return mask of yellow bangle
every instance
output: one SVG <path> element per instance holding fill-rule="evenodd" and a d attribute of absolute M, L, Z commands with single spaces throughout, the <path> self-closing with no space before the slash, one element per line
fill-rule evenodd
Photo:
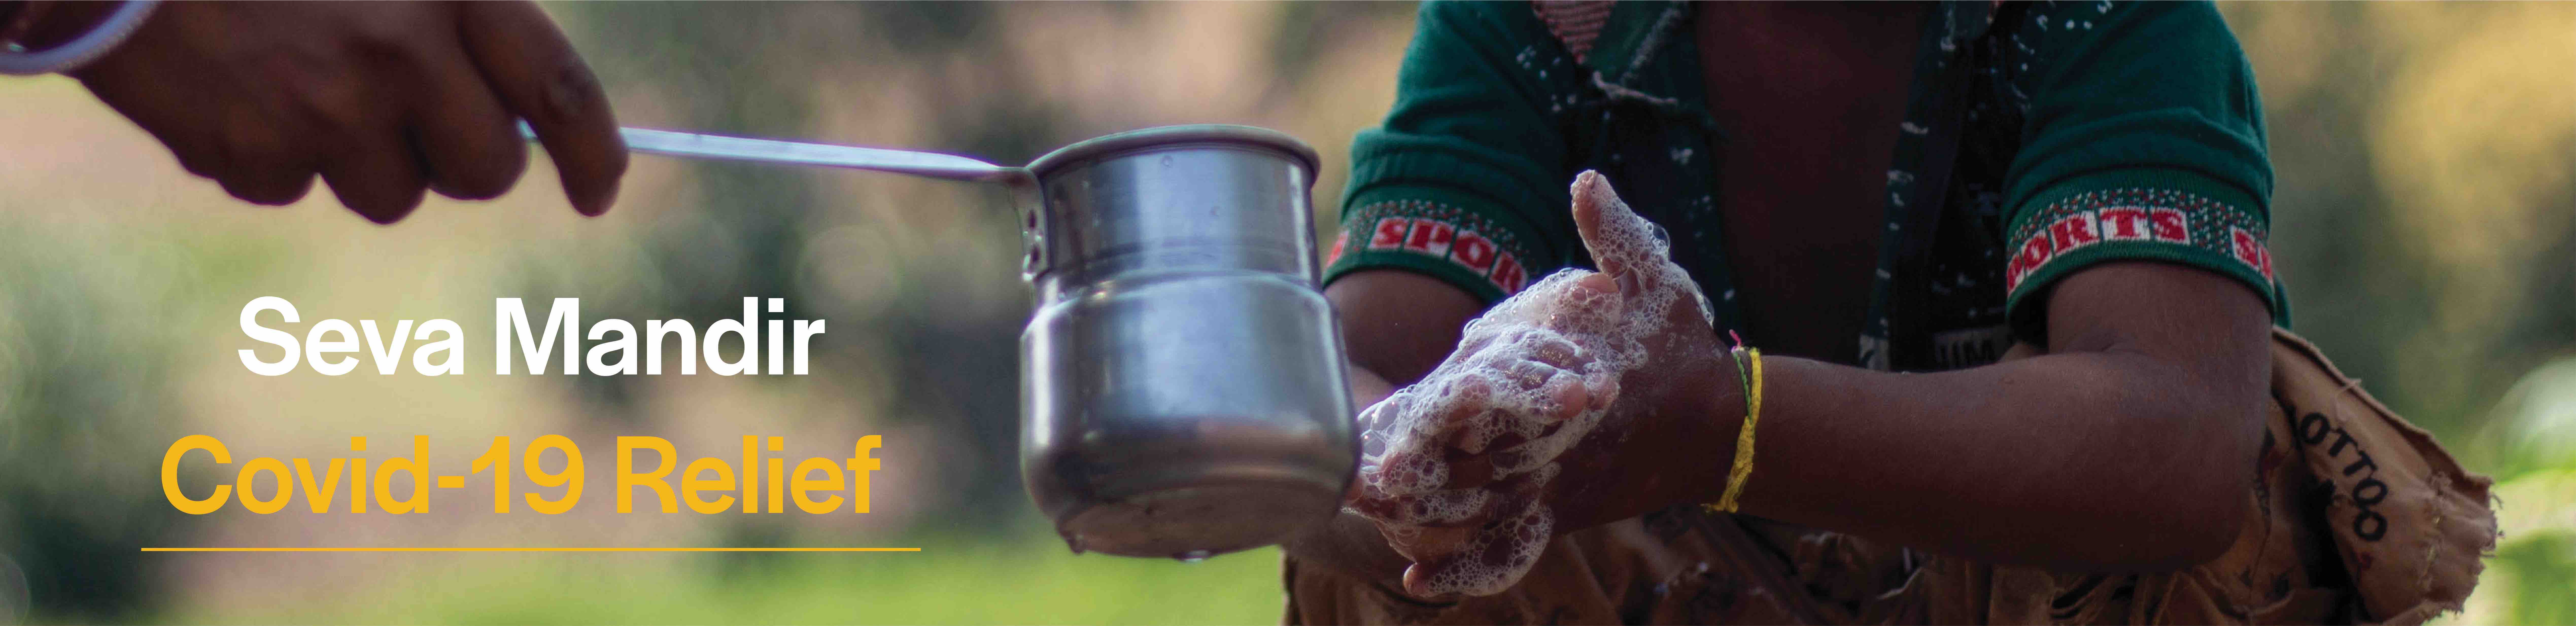
<path fill-rule="evenodd" d="M 1758 349 L 1739 348 L 1735 350 L 1745 355 L 1739 361 L 1739 368 L 1742 373 L 1747 395 L 1747 410 L 1740 429 L 1735 455 L 1726 486 L 1721 498 L 1715 503 L 1707 506 L 1710 511 L 1718 513 L 1736 513 L 1742 492 L 1753 468 L 1756 430 L 1762 402 L 1763 372 Z"/>

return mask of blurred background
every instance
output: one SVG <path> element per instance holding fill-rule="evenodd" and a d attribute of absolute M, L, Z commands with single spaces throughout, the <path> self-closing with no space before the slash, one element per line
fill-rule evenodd
<path fill-rule="evenodd" d="M 1069 555 L 1020 495 L 1015 460 L 1016 338 L 1030 298 L 1016 277 L 1017 234 L 998 190 L 883 175 L 636 159 L 616 212 L 595 220 L 572 214 L 540 158 L 514 194 L 488 204 L 432 201 L 396 228 L 371 227 L 318 190 L 299 206 L 267 210 L 232 201 L 67 78 L 0 79 L 0 302 L 0 622 L 996 622 L 1273 623 L 1283 603 L 1272 549 L 1189 563 Z M 2576 308 L 2576 3 L 2258 3 L 2223 5 L 2259 74 L 2272 134 L 2276 265 L 2292 289 L 2296 325 L 2379 397 L 2497 480 L 2505 538 L 2460 623 L 2576 624 Z M 1349 137 L 1384 113 L 1413 16 L 1412 3 L 737 3 L 550 4 L 611 91 L 624 124 L 950 151 L 1015 164 L 1081 138 L 1152 125 L 1218 121 L 1272 127 L 1306 139 L 1323 153 L 1318 225 L 1333 223 Z M 563 516 L 495 515 L 456 497 L 421 515 L 178 514 L 161 499 L 152 469 L 172 440 L 213 433 L 244 456 L 346 457 L 346 437 L 432 436 L 431 467 L 461 468 L 495 436 L 570 435 L 605 469 L 617 435 L 662 435 L 690 456 L 724 454 L 742 434 L 789 436 L 789 457 L 839 454 L 859 435 L 886 436 L 870 515 L 615 515 L 601 470 L 586 504 Z M 498 377 L 487 372 L 492 297 L 582 297 L 584 319 L 728 318 L 745 296 L 789 297 L 790 317 L 831 319 L 808 377 Z M 454 319 L 465 326 L 474 372 L 464 377 L 252 375 L 238 365 L 240 305 L 263 294 L 291 299 L 305 319 Z M 140 554 L 141 546 L 353 546 L 920 546 L 921 554 Z"/>

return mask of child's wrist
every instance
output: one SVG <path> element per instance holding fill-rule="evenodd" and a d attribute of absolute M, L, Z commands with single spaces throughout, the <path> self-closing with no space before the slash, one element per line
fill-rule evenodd
<path fill-rule="evenodd" d="M 1692 477 L 1681 492 L 1674 494 L 1674 504 L 1703 504 L 1716 502 L 1725 489 L 1748 399 L 1736 363 L 1722 348 L 1718 348 L 1705 367 L 1693 369 L 1706 373 L 1696 377 L 1687 386 L 1696 391 L 1686 403 L 1662 414 L 1690 422 L 1684 430 L 1690 443 L 1685 454 L 1668 460 L 1666 466 L 1685 471 Z"/>
<path fill-rule="evenodd" d="M 1730 375 L 1723 379 L 1735 383 L 1734 402 L 1720 402 L 1712 406 L 1714 416 L 1731 416 L 1735 419 L 1713 420 L 1722 425 L 1732 424 L 1732 428 L 1722 428 L 1714 438 L 1724 442 L 1725 455 L 1712 458 L 1722 459 L 1715 495 L 1706 500 L 1705 508 L 1711 512 L 1732 514 L 1740 510 L 1743 491 L 1750 480 L 1758 449 L 1756 433 L 1762 412 L 1765 371 L 1760 350 L 1744 345 L 1738 338 L 1736 345 L 1720 359 L 1721 365 Z"/>

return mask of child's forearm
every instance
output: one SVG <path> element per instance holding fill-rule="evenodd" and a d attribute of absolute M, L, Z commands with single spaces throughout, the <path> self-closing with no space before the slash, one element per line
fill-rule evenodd
<path fill-rule="evenodd" d="M 1892 374 L 1789 358 L 1766 358 L 1768 386 L 1744 512 L 1994 562 L 2095 570 L 2164 570 L 2213 558 L 2232 541 L 2239 525 L 2259 440 L 2268 374 L 2268 317 L 2252 294 L 2216 275 L 2175 266 L 2136 264 L 2090 270 L 2068 279 L 2052 301 L 2053 354 L 1971 369 L 1930 374 Z"/>

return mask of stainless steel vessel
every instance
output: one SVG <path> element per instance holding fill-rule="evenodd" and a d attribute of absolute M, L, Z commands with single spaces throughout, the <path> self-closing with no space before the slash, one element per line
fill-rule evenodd
<path fill-rule="evenodd" d="M 1031 222 L 1031 273 L 1040 303 L 1022 338 L 1023 473 L 1032 496 L 1073 548 L 1134 556 L 1198 557 L 1270 544 L 1332 515 L 1357 462 L 1346 376 L 1333 310 L 1316 289 L 1318 273 L 1309 194 L 1318 161 L 1310 148 L 1280 133 L 1245 127 L 1191 126 L 1142 130 L 1083 142 L 1042 157 L 1031 165 L 1042 199 Z"/>
<path fill-rule="evenodd" d="M 1010 185 L 1027 243 L 1024 276 L 1037 290 L 1039 304 L 1022 337 L 1022 469 L 1031 497 L 1075 551 L 1190 559 L 1274 543 L 1333 516 L 1358 459 L 1343 354 L 1333 310 L 1317 290 L 1318 269 L 1309 193 L 1319 161 L 1312 149 L 1282 133 L 1244 126 L 1196 125 L 1141 130 L 1084 141 L 1049 154 L 1021 169 L 949 155 L 630 129 L 624 133 L 631 150 L 670 155 L 855 168 Z"/>

